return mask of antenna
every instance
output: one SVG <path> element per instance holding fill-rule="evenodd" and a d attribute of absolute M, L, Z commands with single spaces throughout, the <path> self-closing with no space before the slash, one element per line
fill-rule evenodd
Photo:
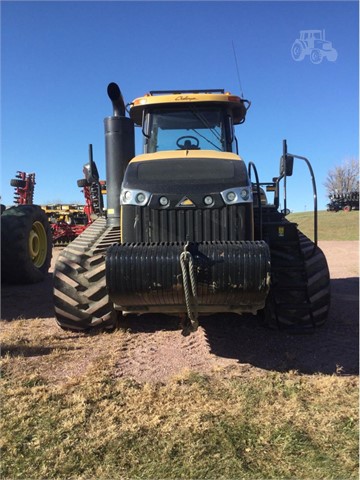
<path fill-rule="evenodd" d="M 234 56 L 236 67 L 238 80 L 240 88 L 241 96 L 244 97 L 243 91 L 242 88 L 240 76 L 238 64 L 235 48 L 234 43 L 232 40 L 232 45 Z"/>

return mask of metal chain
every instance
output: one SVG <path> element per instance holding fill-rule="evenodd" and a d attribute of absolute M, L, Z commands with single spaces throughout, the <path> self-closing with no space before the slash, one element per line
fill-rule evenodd
<path fill-rule="evenodd" d="M 180 264 L 182 273 L 185 299 L 187 309 L 187 313 L 190 321 L 191 327 L 191 331 L 196 331 L 199 325 L 198 320 L 198 303 L 196 281 L 193 257 L 189 251 L 187 251 L 185 246 L 185 250 L 181 253 L 180 258 Z"/>

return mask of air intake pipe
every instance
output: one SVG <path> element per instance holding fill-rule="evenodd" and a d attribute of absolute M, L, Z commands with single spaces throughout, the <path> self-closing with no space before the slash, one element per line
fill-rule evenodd
<path fill-rule="evenodd" d="M 116 83 L 110 83 L 107 88 L 107 92 L 113 107 L 113 115 L 104 119 L 105 133 L 106 176 L 107 192 L 107 222 L 108 226 L 115 226 L 120 225 L 120 192 L 125 170 L 129 162 L 135 155 L 134 125 L 132 119 L 125 117 L 125 104 L 120 89 Z"/>

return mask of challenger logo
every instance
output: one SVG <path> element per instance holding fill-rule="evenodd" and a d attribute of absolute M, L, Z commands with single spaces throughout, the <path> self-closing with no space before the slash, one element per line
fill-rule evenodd
<path fill-rule="evenodd" d="M 175 206 L 177 207 L 195 207 L 195 205 L 187 196 L 183 197 L 181 201 Z"/>

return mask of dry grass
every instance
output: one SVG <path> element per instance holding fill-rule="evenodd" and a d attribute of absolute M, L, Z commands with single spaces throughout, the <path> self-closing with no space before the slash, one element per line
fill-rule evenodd
<path fill-rule="evenodd" d="M 208 376 L 189 371 L 184 372 L 165 384 L 142 384 L 126 379 L 117 379 L 113 375 L 117 351 L 108 351 L 107 344 L 115 336 L 119 350 L 128 334 L 123 331 L 95 336 L 62 334 L 55 326 L 45 330 L 42 320 L 20 321 L 4 324 L 2 336 L 3 351 L 2 424 L 2 478 L 87 478 L 242 478 L 246 479 L 275 478 L 349 479 L 358 477 L 357 463 L 358 455 L 358 392 L 357 377 L 313 375 L 307 376 L 292 372 L 284 373 L 268 372 L 255 376 L 241 376 L 236 368 L 219 370 Z"/>

